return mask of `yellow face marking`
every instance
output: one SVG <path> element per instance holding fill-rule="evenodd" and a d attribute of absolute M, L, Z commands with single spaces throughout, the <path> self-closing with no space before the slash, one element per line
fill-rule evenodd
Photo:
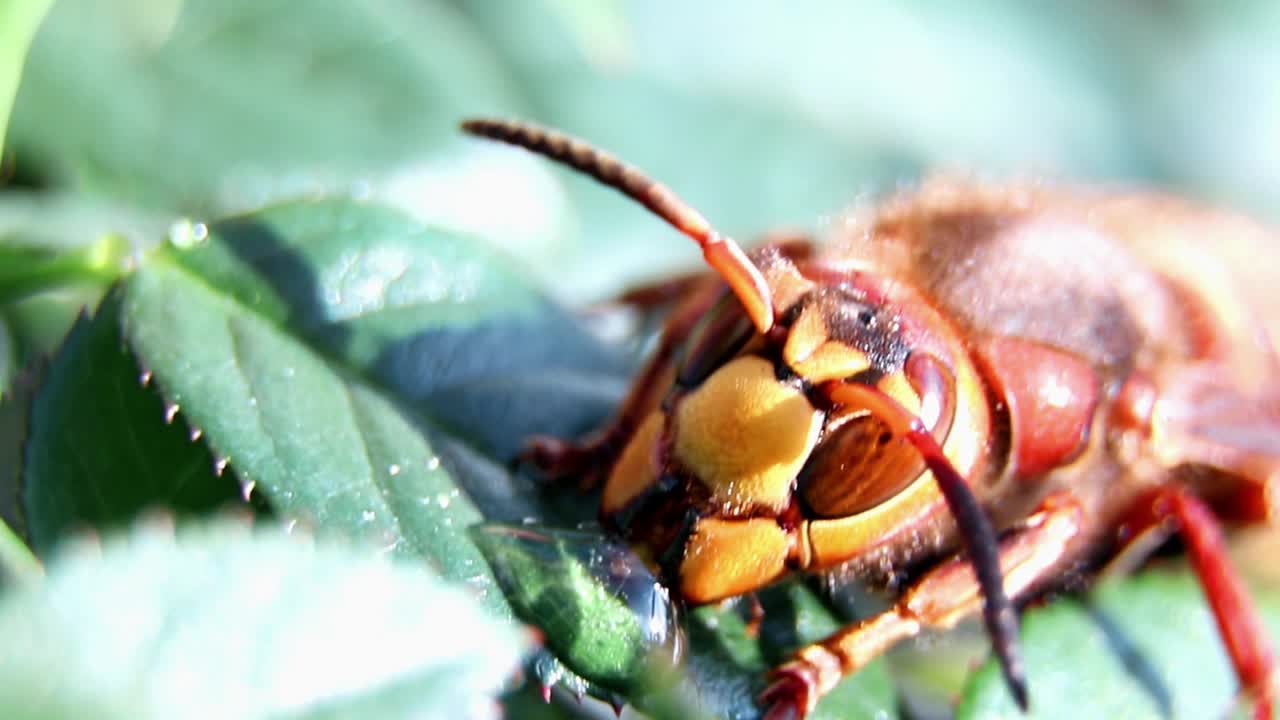
<path fill-rule="evenodd" d="M 790 368 L 807 381 L 814 383 L 847 378 L 870 367 L 870 362 L 864 353 L 843 343 L 829 339 L 827 326 L 820 310 L 813 307 L 805 308 L 790 329 L 783 352 L 784 360 Z"/>
<path fill-rule="evenodd" d="M 712 500 L 729 513 L 757 507 L 781 511 L 788 504 L 796 476 L 814 447 L 823 419 L 798 389 L 777 382 L 772 363 L 756 356 L 741 356 L 724 365 L 681 402 L 676 413 L 675 455 L 711 492 Z"/>
<path fill-rule="evenodd" d="M 772 518 L 731 521 L 713 518 L 699 520 L 690 537 L 679 572 L 681 593 L 685 600 L 693 604 L 704 604 L 763 588 L 785 573 L 789 541 L 785 533 Z"/>
<path fill-rule="evenodd" d="M 663 413 L 655 411 L 649 414 L 626 446 L 610 473 L 603 490 L 601 509 L 605 515 L 618 511 L 656 481 L 660 470 L 656 445 L 663 426 Z"/>
<path fill-rule="evenodd" d="M 788 366 L 794 369 L 806 360 L 824 343 L 828 340 L 828 331 L 822 313 L 811 306 L 804 309 L 790 328 L 783 352 L 783 357 Z"/>
<path fill-rule="evenodd" d="M 791 367 L 804 379 L 814 384 L 830 380 L 842 380 L 869 368 L 870 362 L 865 354 L 843 343 L 836 341 L 828 341 L 822 345 L 805 361 Z"/>

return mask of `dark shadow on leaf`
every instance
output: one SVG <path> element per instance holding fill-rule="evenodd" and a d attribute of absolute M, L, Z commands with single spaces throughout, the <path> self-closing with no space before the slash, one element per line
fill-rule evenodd
<path fill-rule="evenodd" d="M 1152 700 L 1162 717 L 1170 718 L 1174 716 L 1171 692 L 1165 685 L 1154 665 L 1145 657 L 1125 632 L 1121 625 L 1108 616 L 1105 611 L 1093 603 L 1085 602 L 1083 606 L 1091 621 L 1098 627 L 1110 649 L 1132 679 Z"/>
<path fill-rule="evenodd" d="M 335 320 L 313 260 L 295 239 L 277 229 L 268 210 L 266 218 L 242 217 L 214 223 L 210 233 L 258 277 L 238 292 L 239 301 L 257 307 L 342 366 L 351 367 L 386 390 L 433 442 L 488 518 L 517 523 L 528 516 L 547 521 L 556 515 L 536 511 L 538 489 L 526 478 L 511 478 L 492 461 L 505 462 L 513 458 L 529 435 L 544 433 L 572 439 L 591 430 L 613 409 L 625 391 L 631 366 L 624 354 L 592 337 L 568 312 L 530 292 L 531 302 L 520 307 L 475 305 L 433 308 L 430 302 L 399 308 L 408 327 L 379 326 L 374 315 Z M 442 236 L 440 262 L 448 262 L 463 241 Z M 366 345 L 372 340 L 374 353 L 362 362 L 354 358 L 356 342 Z M 236 293 L 237 278 L 229 275 L 216 280 Z M 267 284 L 274 298 L 260 298 L 253 284 Z M 449 319 L 460 308 L 466 320 Z M 360 240 L 352 240 L 352 251 L 361 251 Z M 432 245 L 419 258 L 432 258 Z"/>
<path fill-rule="evenodd" d="M 388 330 L 375 355 L 360 370 L 405 403 L 503 462 L 513 457 L 529 435 L 540 433 L 572 438 L 593 429 L 622 398 L 632 363 L 620 352 L 591 336 L 570 313 L 535 295 L 530 304 L 517 308 L 491 309 L 475 306 L 475 316 L 465 321 L 446 320 L 427 304 L 399 310 L 420 315 L 421 330 L 399 333 Z M 287 307 L 287 316 L 280 320 L 289 328 L 335 358 L 351 358 L 357 333 L 378 332 L 354 327 L 365 319 L 333 320 L 312 262 L 268 223 L 253 218 L 236 218 L 217 223 L 212 230 L 242 262 L 250 266 Z"/>
<path fill-rule="evenodd" d="M 402 397 L 445 426 L 472 441 L 489 454 L 503 461 L 513 459 L 529 435 L 545 434 L 574 439 L 596 427 L 619 402 L 627 386 L 627 363 L 578 328 L 560 325 L 574 321 L 562 312 L 540 313 L 521 320 L 494 318 L 472 327 L 431 328 L 388 345 L 371 366 L 373 375 L 388 383 Z"/>
<path fill-rule="evenodd" d="M 801 625 L 800 610 L 793 595 L 785 585 L 775 585 L 758 592 L 759 601 L 764 610 L 764 616 L 760 629 L 761 646 L 768 664 L 772 666 L 785 660 L 796 650 L 810 639 L 800 637 L 799 630 Z"/>
<path fill-rule="evenodd" d="M 311 265 L 276 230 L 266 223 L 250 217 L 238 217 L 217 222 L 211 229 L 241 261 L 253 268 L 261 279 L 270 285 L 288 308 L 290 314 L 282 320 L 286 326 L 316 341 L 327 349 L 340 354 L 347 348 L 351 330 L 343 325 L 330 321 L 325 313 L 325 305 L 320 284 Z"/>

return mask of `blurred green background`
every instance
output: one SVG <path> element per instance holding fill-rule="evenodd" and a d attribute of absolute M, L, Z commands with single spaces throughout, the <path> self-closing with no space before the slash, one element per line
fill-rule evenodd
<path fill-rule="evenodd" d="M 277 198 L 333 192 L 378 198 L 405 207 L 431 223 L 478 233 L 525 261 L 552 293 L 574 303 L 604 296 L 625 284 L 697 263 L 689 243 L 627 202 L 521 154 L 463 138 L 454 130 L 459 118 L 480 114 L 517 116 L 555 125 L 615 151 L 678 189 L 724 229 L 744 239 L 776 227 L 815 227 L 849 203 L 940 169 L 984 176 L 1155 185 L 1226 203 L 1274 220 L 1280 210 L 1280 6 L 1272 2 L 973 2 L 676 2 L 672 0 L 448 0 L 58 0 L 35 38 L 19 87 L 4 158 L 0 233 L 52 233 L 82 241 L 110 229 L 150 243 L 180 214 L 200 219 L 261 206 Z"/>
<path fill-rule="evenodd" d="M 1280 211 L 1280 4 L 1262 1 L 996 2 L 677 2 L 670 0 L 0 0 L 0 119 L 17 84 L 0 163 L 0 290 L 0 365 L 0 391 L 32 359 L 56 347 L 80 307 L 92 304 L 126 263 L 165 238 L 201 238 L 207 221 L 289 199 L 341 194 L 394 205 L 445 231 L 474 234 L 518 260 L 549 294 L 575 306 L 611 295 L 627 285 L 699 265 L 693 244 L 630 202 L 535 157 L 459 135 L 457 122 L 474 115 L 514 116 L 554 125 L 612 151 L 675 188 L 724 230 L 746 241 L 776 227 L 819 230 L 843 208 L 935 172 L 1106 185 L 1150 185 L 1224 204 L 1275 223 Z M 56 289 L 42 294 L 5 281 L 5 271 L 26 264 L 26 275 Z M 50 7 L 22 63 L 25 31 Z M 1274 545 L 1268 545 L 1258 566 L 1273 567 Z"/>

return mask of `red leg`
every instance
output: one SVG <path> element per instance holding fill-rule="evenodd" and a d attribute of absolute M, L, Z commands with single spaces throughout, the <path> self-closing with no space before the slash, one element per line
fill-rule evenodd
<path fill-rule="evenodd" d="M 1275 668 L 1274 657 L 1266 631 L 1245 587 L 1231 565 L 1218 521 L 1206 504 L 1180 487 L 1170 485 L 1159 488 L 1143 500 L 1132 517 L 1129 529 L 1137 533 L 1166 521 L 1175 523 L 1186 545 L 1191 566 L 1201 584 L 1244 693 L 1255 701 L 1255 718 L 1261 720 L 1273 717 L 1273 700 L 1270 682 Z"/>

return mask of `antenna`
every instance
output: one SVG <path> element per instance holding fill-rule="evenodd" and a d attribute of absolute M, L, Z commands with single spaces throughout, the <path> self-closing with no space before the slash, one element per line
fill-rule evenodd
<path fill-rule="evenodd" d="M 774 316 L 771 291 L 761 272 L 733 239 L 718 233 L 700 213 L 664 185 L 655 181 L 638 169 L 587 143 L 557 131 L 524 122 L 493 119 L 473 119 L 462 122 L 461 128 L 465 133 L 514 145 L 559 162 L 587 175 L 633 199 L 698 243 L 709 266 L 726 281 L 759 331 L 764 334 L 773 326 Z"/>

